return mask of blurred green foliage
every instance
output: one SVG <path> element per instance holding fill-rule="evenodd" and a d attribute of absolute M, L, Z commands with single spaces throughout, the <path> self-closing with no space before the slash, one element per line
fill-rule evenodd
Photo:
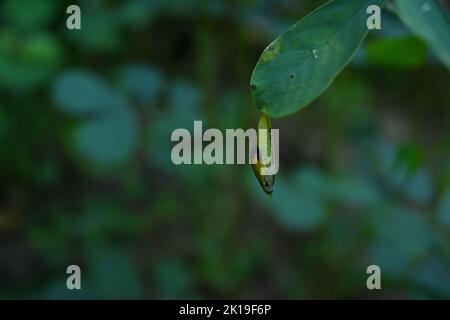
<path fill-rule="evenodd" d="M 395 0 L 395 5 L 393 9 L 410 29 L 430 45 L 445 66 L 450 70 L 450 20 L 447 13 L 440 7 L 440 1 L 414 0 Z"/>
<path fill-rule="evenodd" d="M 406 37 L 402 38 L 383 39 L 370 43 L 367 48 L 367 54 L 369 59 L 373 62 L 379 65 L 393 68 L 416 69 L 424 64 L 427 56 L 427 49 L 426 45 L 416 38 L 412 37 Z"/>
<path fill-rule="evenodd" d="M 192 130 L 193 120 L 203 120 L 204 127 L 231 128 L 255 128 L 259 115 L 251 101 L 249 81 L 254 66 L 263 49 L 277 34 L 325 1 L 262 0 L 170 1 L 82 1 L 82 31 L 69 31 L 65 27 L 67 1 L 46 0 L 38 7 L 25 0 L 1 1 L 0 66 L 0 298 L 151 298 L 168 299 L 191 298 L 450 298 L 450 77 L 428 47 L 396 22 L 388 11 L 383 14 L 383 31 L 373 33 L 350 65 L 312 106 L 291 117 L 271 123 L 280 130 L 281 166 L 272 200 L 262 193 L 250 166 L 174 166 L 170 160 L 170 133 L 181 126 Z M 374 292 L 366 289 L 366 267 L 374 263 L 382 268 L 382 291 Z M 82 272 L 82 291 L 66 290 L 66 267 L 72 264 L 80 265 Z"/>

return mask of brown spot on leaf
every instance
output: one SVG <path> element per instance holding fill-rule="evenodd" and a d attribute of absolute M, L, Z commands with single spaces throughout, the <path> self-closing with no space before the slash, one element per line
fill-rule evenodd
<path fill-rule="evenodd" d="M 276 58 L 279 54 L 280 50 L 281 41 L 279 38 L 269 45 L 269 46 L 263 53 L 261 57 L 261 59 L 262 63 L 266 63 Z"/>

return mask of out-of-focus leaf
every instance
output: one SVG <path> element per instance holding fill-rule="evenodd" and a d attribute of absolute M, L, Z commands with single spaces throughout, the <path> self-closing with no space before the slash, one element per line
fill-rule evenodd
<path fill-rule="evenodd" d="M 155 10 L 153 6 L 154 1 L 149 2 L 143 1 L 130 1 L 124 2 L 122 6 L 119 9 L 118 15 L 120 20 L 124 25 L 134 28 L 141 28 L 147 23 L 151 21 L 154 14 L 155 14 Z"/>
<path fill-rule="evenodd" d="M 447 265 L 440 259 L 434 257 L 428 261 L 411 272 L 411 277 L 414 282 L 425 289 L 431 291 L 435 296 L 435 298 L 448 299 L 450 298 L 450 274 Z"/>
<path fill-rule="evenodd" d="M 318 172 L 314 169 L 305 168 L 293 175 L 290 179 L 284 176 L 280 175 L 277 182 L 278 188 L 274 192 L 272 198 L 272 209 L 278 220 L 287 228 L 292 230 L 309 231 L 314 229 L 324 221 L 326 210 L 326 200 L 321 190 L 321 186 L 317 179 Z"/>
<path fill-rule="evenodd" d="M 136 147 L 137 135 L 137 122 L 135 114 L 129 109 L 124 109 L 123 111 L 99 118 L 82 124 L 76 134 L 76 139 L 78 150 L 86 157 L 95 163 L 99 165 L 109 166 L 121 163 L 129 159 Z"/>
<path fill-rule="evenodd" d="M 222 170 L 226 170 L 224 166 L 210 166 L 206 165 L 184 166 L 177 166 L 172 163 L 171 156 L 171 149 L 177 142 L 170 142 L 172 131 L 178 128 L 184 128 L 190 131 L 191 137 L 194 140 L 194 120 L 202 120 L 203 131 L 207 130 L 208 126 L 208 121 L 202 113 L 201 106 L 203 95 L 201 90 L 192 82 L 185 80 L 177 80 L 171 86 L 167 104 L 167 109 L 158 112 L 157 121 L 153 121 L 148 128 L 148 157 L 151 164 L 184 178 L 194 185 L 207 184 L 211 176 L 218 174 Z M 197 152 L 202 154 L 203 150 L 197 150 L 192 148 L 192 158 Z"/>
<path fill-rule="evenodd" d="M 198 109 L 201 101 L 201 94 L 199 90 L 196 85 L 184 80 L 178 80 L 173 84 L 169 99 L 169 105 L 172 110 L 178 113 L 181 113 L 180 119 L 186 115 L 190 114 L 192 109 Z"/>
<path fill-rule="evenodd" d="M 419 170 L 413 173 L 408 173 L 405 167 L 399 167 L 393 171 L 391 176 L 393 185 L 400 193 L 407 195 L 410 199 L 419 203 L 424 204 L 431 200 L 434 190 L 430 174 L 425 169 Z"/>
<path fill-rule="evenodd" d="M 226 244 L 218 237 L 216 232 L 208 232 L 208 236 L 203 236 L 199 250 L 199 270 L 201 274 L 201 279 L 211 287 L 215 287 L 223 293 L 233 292 L 240 287 L 240 284 L 251 275 L 250 271 L 258 258 L 258 250 L 250 250 L 245 246 L 238 248 L 232 252 L 228 252 L 226 248 Z"/>
<path fill-rule="evenodd" d="M 374 263 L 378 264 L 382 268 L 386 268 L 387 272 L 396 273 L 402 271 L 413 261 L 427 254 L 435 239 L 433 231 L 428 222 L 420 213 L 401 208 L 378 207 L 371 214 L 370 219 L 376 235 L 376 240 L 369 250 L 369 255 Z"/>
<path fill-rule="evenodd" d="M 60 45 L 55 38 L 47 34 L 42 33 L 34 34 L 28 37 L 21 37 L 11 30 L 6 29 L 0 32 L 0 86 L 14 92 L 24 93 L 35 89 L 47 83 L 52 75 L 60 64 L 63 57 L 63 51 Z"/>
<path fill-rule="evenodd" d="M 71 263 L 77 264 L 81 267 L 82 273 L 81 290 L 67 290 L 66 283 L 66 279 L 57 277 L 57 281 L 51 283 L 51 285 L 45 288 L 41 296 L 47 299 L 142 299 L 144 292 L 137 268 L 135 263 L 130 255 L 121 249 L 109 247 L 95 247 L 90 250 L 88 260 L 88 266 L 83 265 L 78 261 L 72 259 Z"/>
<path fill-rule="evenodd" d="M 328 179 L 327 188 L 327 193 L 330 197 L 338 202 L 341 202 L 349 204 L 364 205 L 368 205 L 376 203 L 380 200 L 380 195 L 377 189 L 369 182 L 365 180 L 351 177 L 352 176 L 347 177 L 344 176 L 340 177 L 336 177 Z"/>
<path fill-rule="evenodd" d="M 381 267 L 384 272 L 391 275 L 400 275 L 404 273 L 407 269 L 410 263 L 409 259 L 404 255 L 398 254 L 398 252 L 390 247 L 389 244 L 381 241 L 376 241 L 370 245 L 367 251 L 367 264 L 375 264 Z"/>
<path fill-rule="evenodd" d="M 26 41 L 23 42 L 23 50 L 20 55 L 24 61 L 32 63 L 38 63 L 48 67 L 56 66 L 60 64 L 63 54 L 63 50 L 57 38 L 56 38 L 49 34 L 42 33 L 38 33 Z"/>
<path fill-rule="evenodd" d="M 126 214 L 128 213 L 122 211 L 111 203 L 97 200 L 97 201 L 90 203 L 77 217 L 73 224 L 72 228 L 77 228 L 77 234 L 81 236 L 86 243 L 91 243 L 96 240 L 99 241 L 111 238 L 118 235 L 129 235 L 138 234 L 141 229 L 145 227 L 145 224 L 139 216 Z"/>
<path fill-rule="evenodd" d="M 0 58 L 0 86 L 12 91 L 20 91 L 23 93 L 33 89 L 39 86 L 47 81 L 49 77 L 47 70 L 36 65 L 30 66 L 15 62 L 11 61 L 4 60 Z"/>
<path fill-rule="evenodd" d="M 0 11 L 4 19 L 9 22 L 18 27 L 29 28 L 35 28 L 48 25 L 56 15 L 58 11 L 58 0 L 49 0 L 41 1 L 38 3 L 32 3 L 28 0 L 4 0 Z"/>
<path fill-rule="evenodd" d="M 405 37 L 403 38 L 380 39 L 369 43 L 366 49 L 369 60 L 378 65 L 388 67 L 406 69 L 413 69 L 418 68 L 423 65 L 426 59 L 427 51 L 427 45 L 415 37 Z"/>
<path fill-rule="evenodd" d="M 185 265 L 177 259 L 167 259 L 159 262 L 154 268 L 154 278 L 159 291 L 159 297 L 163 299 L 183 299 L 188 295 L 191 289 L 192 282 L 191 275 Z"/>
<path fill-rule="evenodd" d="M 422 158 L 422 153 L 419 147 L 414 145 L 398 146 L 398 147 L 387 143 L 379 144 L 377 152 L 380 159 L 380 164 L 381 173 L 389 186 L 395 191 L 406 196 L 413 201 L 421 204 L 425 204 L 430 201 L 435 189 L 432 178 L 427 168 L 423 167 Z"/>
<path fill-rule="evenodd" d="M 234 91 L 230 92 L 221 97 L 221 99 L 217 103 L 219 109 L 223 111 L 218 120 L 217 127 L 224 131 L 227 128 L 240 127 L 244 127 L 245 123 L 245 117 L 242 116 L 243 112 L 246 108 L 245 108 L 247 101 L 244 96 L 240 91 Z"/>
<path fill-rule="evenodd" d="M 115 13 L 109 8 L 105 8 L 101 9 L 97 8 L 85 8 L 82 12 L 82 26 L 81 30 L 66 30 L 68 39 L 85 52 L 105 52 L 109 53 L 120 48 L 121 38 L 121 33 L 120 26 L 117 22 Z"/>
<path fill-rule="evenodd" d="M 366 10 L 369 5 L 383 5 L 385 0 L 333 0 L 314 11 L 291 27 L 264 50 L 253 72 L 251 82 L 252 94 L 258 109 L 272 117 L 282 117 L 293 113 L 305 107 L 322 94 L 340 72 L 349 62 L 368 32 L 366 21 L 368 17 Z"/>
<path fill-rule="evenodd" d="M 61 300 L 76 300 L 87 299 L 86 291 L 80 290 L 68 290 L 66 284 L 66 278 L 62 277 L 57 277 L 56 279 L 45 285 L 45 287 L 40 290 L 37 297 L 33 297 L 36 299 Z"/>
<path fill-rule="evenodd" d="M 174 129 L 181 128 L 187 128 L 193 136 L 193 125 L 195 120 L 200 120 L 200 103 L 201 95 L 199 89 L 193 84 L 187 81 L 179 80 L 172 85 L 169 97 L 168 105 L 169 109 L 159 115 L 158 121 L 153 122 L 149 129 L 149 155 L 151 162 L 162 167 L 172 166 L 170 155 L 171 145 L 159 137 L 165 137 L 170 141 L 171 134 Z M 191 168 L 190 170 L 182 170 L 187 173 L 192 172 Z"/>
<path fill-rule="evenodd" d="M 395 0 L 397 13 L 406 25 L 416 34 L 426 41 L 445 65 L 450 69 L 450 22 L 446 13 L 437 0 Z"/>
<path fill-rule="evenodd" d="M 84 115 L 88 115 L 99 111 L 106 112 L 113 110 L 116 111 L 119 106 L 125 104 L 122 97 L 117 94 L 108 84 L 96 75 L 90 72 L 83 70 L 67 71 L 60 75 L 55 82 L 53 88 L 53 95 L 56 105 L 63 111 L 70 114 L 79 116 Z"/>
<path fill-rule="evenodd" d="M 443 195 L 438 207 L 438 221 L 443 225 L 450 229 L 450 191 L 446 191 Z"/>
<path fill-rule="evenodd" d="M 117 248 L 110 247 L 108 248 L 100 248 L 93 250 L 90 256 L 90 273 L 86 272 L 85 276 L 87 279 L 83 289 L 91 298 L 104 299 L 139 299 L 143 298 L 144 291 L 136 264 L 129 253 Z"/>
<path fill-rule="evenodd" d="M 60 109 L 70 114 L 80 116 L 88 116 L 78 129 L 75 135 L 75 139 L 78 151 L 97 165 L 110 166 L 118 164 L 128 160 L 135 149 L 137 137 L 137 121 L 136 116 L 126 100 L 94 74 L 81 70 L 75 70 L 64 73 L 57 79 L 53 88 L 53 95 L 55 102 Z"/>
<path fill-rule="evenodd" d="M 121 79 L 122 85 L 137 99 L 139 103 L 144 104 L 155 103 L 161 91 L 163 84 L 163 76 L 159 70 L 151 66 L 138 64 L 127 67 L 123 72 Z"/>
<path fill-rule="evenodd" d="M 396 158 L 393 164 L 394 168 L 400 167 L 404 167 L 410 174 L 418 170 L 420 170 L 423 164 L 424 152 L 421 146 L 417 144 L 413 143 L 403 144 L 399 146 L 396 151 Z"/>
<path fill-rule="evenodd" d="M 382 17 L 382 27 L 379 31 L 381 37 L 389 39 L 390 38 L 401 38 L 406 37 L 411 35 L 410 31 L 400 19 L 396 15 L 390 14 L 384 14 Z"/>

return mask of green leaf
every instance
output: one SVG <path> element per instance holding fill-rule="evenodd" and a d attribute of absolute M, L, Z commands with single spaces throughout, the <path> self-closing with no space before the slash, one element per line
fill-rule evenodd
<path fill-rule="evenodd" d="M 86 115 L 110 109 L 116 109 L 116 105 L 123 105 L 124 101 L 106 82 L 93 73 L 83 70 L 69 70 L 60 75 L 57 79 L 53 87 L 53 96 L 57 106 L 64 112 L 74 115 Z"/>
<path fill-rule="evenodd" d="M 27 28 L 31 29 L 48 25 L 55 17 L 58 13 L 58 1 L 52 0 L 40 1 L 37 5 L 32 3 L 28 0 L 5 0 L 0 8 L 0 11 L 4 19 L 16 27 Z"/>
<path fill-rule="evenodd" d="M 127 67 L 122 71 L 121 78 L 122 85 L 140 104 L 151 104 L 156 103 L 162 89 L 164 80 L 161 72 L 154 67 L 142 64 L 135 64 Z"/>
<path fill-rule="evenodd" d="M 113 10 L 107 7 L 99 8 L 95 6 L 93 6 L 82 9 L 82 26 L 81 30 L 73 31 L 65 28 L 67 39 L 84 52 L 91 53 L 109 53 L 120 50 L 120 46 L 122 37 L 120 25 L 117 21 L 118 17 Z"/>
<path fill-rule="evenodd" d="M 450 273 L 448 267 L 443 259 L 435 256 L 432 256 L 424 263 L 415 268 L 411 273 L 411 279 L 419 286 L 423 288 L 428 290 L 428 292 L 423 292 L 426 294 L 431 294 L 439 296 L 434 298 L 450 299 Z"/>
<path fill-rule="evenodd" d="M 11 29 L 5 29 L 0 31 L 0 87 L 4 88 L 13 92 L 23 94 L 43 86 L 49 81 L 51 77 L 63 60 L 64 51 L 60 44 L 55 37 L 45 33 L 37 33 L 29 36 L 25 36 Z"/>
<path fill-rule="evenodd" d="M 81 291 L 84 291 L 84 299 L 142 299 L 144 294 L 144 290 L 137 265 L 132 253 L 128 252 L 123 249 L 116 246 L 113 250 L 111 247 L 97 247 L 90 249 L 89 258 L 89 267 L 86 273 L 86 283 Z"/>
<path fill-rule="evenodd" d="M 175 170 L 170 158 L 172 145 L 159 138 L 166 137 L 170 138 L 172 132 L 174 128 L 191 128 L 195 120 L 202 118 L 200 107 L 202 96 L 200 90 L 192 83 L 188 81 L 179 79 L 173 83 L 169 93 L 168 102 L 168 111 L 159 113 L 157 117 L 158 121 L 154 121 L 148 128 L 148 135 L 149 158 L 152 163 L 163 168 L 171 168 L 171 170 Z M 194 167 L 189 170 L 180 170 L 181 175 L 192 175 L 193 178 L 197 178 L 200 176 Z"/>
<path fill-rule="evenodd" d="M 381 197 L 376 188 L 369 181 L 351 176 L 339 176 L 337 177 L 328 178 L 326 189 L 327 195 L 336 201 L 349 204 L 360 205 L 367 205 L 379 203 Z"/>
<path fill-rule="evenodd" d="M 275 215 L 279 222 L 286 228 L 290 230 L 306 232 L 315 230 L 323 223 L 326 217 L 326 207 L 327 203 L 322 191 L 323 187 L 324 178 L 321 172 L 311 168 L 303 168 L 295 173 L 289 178 L 282 175 L 276 178 L 279 180 L 277 190 L 274 192 L 271 203 Z"/>
<path fill-rule="evenodd" d="M 448 190 L 443 195 L 438 207 L 438 219 L 439 223 L 445 226 L 450 229 L 450 190 Z"/>
<path fill-rule="evenodd" d="M 64 73 L 57 79 L 53 87 L 53 97 L 58 108 L 68 114 L 78 116 L 83 120 L 75 134 L 75 141 L 77 149 L 83 156 L 95 164 L 103 166 L 113 166 L 130 159 L 136 147 L 138 131 L 137 118 L 128 102 L 102 79 L 96 75 L 84 70 L 72 70 Z"/>
<path fill-rule="evenodd" d="M 131 1 L 127 2 L 123 2 L 118 9 L 118 20 L 125 26 L 130 27 L 134 29 L 141 29 L 148 23 L 152 21 L 153 16 L 155 12 L 151 2 L 137 1 Z"/>
<path fill-rule="evenodd" d="M 95 164 L 103 166 L 114 166 L 128 160 L 135 150 L 137 146 L 137 120 L 134 113 L 127 109 L 104 117 L 96 118 L 81 125 L 76 133 L 75 139 L 78 151 Z"/>
<path fill-rule="evenodd" d="M 370 224 L 376 238 L 370 247 L 368 253 L 371 261 L 377 261 L 377 263 L 382 269 L 391 274 L 404 271 L 411 263 L 427 255 L 435 240 L 435 235 L 433 230 L 425 215 L 421 213 L 405 208 L 394 205 L 387 207 L 376 207 L 370 214 Z"/>
<path fill-rule="evenodd" d="M 429 45 L 445 65 L 450 69 L 450 22 L 448 17 L 437 0 L 396 0 L 396 10 L 399 16 L 406 25 L 416 34 L 429 44 Z"/>
<path fill-rule="evenodd" d="M 384 0 L 332 0 L 314 11 L 291 27 L 265 49 L 254 70 L 251 81 L 251 86 L 253 97 L 258 108 L 263 112 L 272 117 L 282 117 L 298 111 L 309 104 L 325 91 L 334 79 L 349 62 L 360 45 L 368 32 L 366 21 L 369 16 L 366 12 L 369 5 L 383 5 Z"/>
<path fill-rule="evenodd" d="M 181 299 L 188 294 L 192 285 L 192 277 L 187 267 L 183 262 L 175 258 L 166 258 L 156 264 L 153 269 L 154 277 L 159 293 L 158 295 L 163 299 Z"/>
<path fill-rule="evenodd" d="M 402 38 L 382 39 L 371 42 L 367 47 L 367 57 L 375 64 L 381 66 L 403 69 L 415 69 L 420 67 L 425 63 L 427 52 L 427 45 L 420 40 L 414 37 L 400 37 Z"/>

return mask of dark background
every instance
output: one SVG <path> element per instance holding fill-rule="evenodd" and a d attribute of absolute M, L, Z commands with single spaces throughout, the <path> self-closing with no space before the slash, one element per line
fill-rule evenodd
<path fill-rule="evenodd" d="M 182 0 L 78 1 L 82 11 L 82 31 L 66 30 L 66 7 L 74 1 L 42 0 L 2 0 L 0 10 L 0 298 L 157 298 L 162 299 L 259 298 L 450 298 L 450 74 L 423 42 L 411 35 L 394 15 L 384 13 L 381 31 L 373 32 L 352 62 L 325 93 L 309 107 L 287 118 L 272 121 L 273 128 L 280 128 L 281 163 L 272 200 L 263 193 L 249 166 L 174 166 L 170 160 L 172 130 L 183 127 L 193 131 L 193 120 L 203 120 L 204 127 L 231 128 L 255 128 L 259 114 L 250 97 L 249 84 L 251 73 L 263 49 L 286 28 L 325 1 L 284 0 L 188 1 Z M 82 268 L 82 291 L 66 290 L 66 268 L 73 263 Z M 371 263 L 381 266 L 382 290 L 369 291 L 366 287 L 366 269 Z"/>

